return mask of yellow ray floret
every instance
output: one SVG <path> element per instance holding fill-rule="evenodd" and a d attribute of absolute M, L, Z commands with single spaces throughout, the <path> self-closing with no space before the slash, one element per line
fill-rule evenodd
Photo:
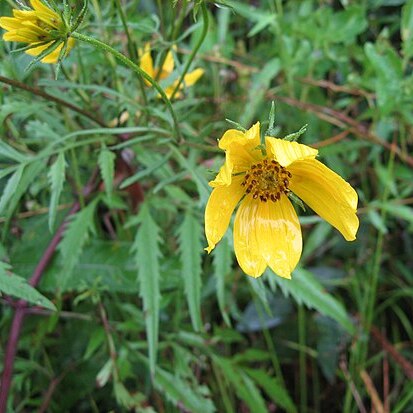
<path fill-rule="evenodd" d="M 3 35 L 3 40 L 26 43 L 29 47 L 26 51 L 26 53 L 33 56 L 37 56 L 41 54 L 55 42 L 60 42 L 59 46 L 41 60 L 45 63 L 56 63 L 63 47 L 64 42 L 67 41 L 66 50 L 66 55 L 74 45 L 74 40 L 70 38 L 66 40 L 66 35 L 67 29 L 64 22 L 59 14 L 45 5 L 39 0 L 30 0 L 31 10 L 23 10 L 13 9 L 13 17 L 0 17 L 0 27 L 7 31 Z"/>
<path fill-rule="evenodd" d="M 318 151 L 306 145 L 266 136 L 266 151 L 264 156 L 260 143 L 260 126 L 257 122 L 248 131 L 228 130 L 219 142 L 219 147 L 226 152 L 226 160 L 216 177 L 209 185 L 214 188 L 207 203 L 205 214 L 205 231 L 208 244 L 206 250 L 210 253 L 226 232 L 233 212 L 239 204 L 234 223 L 234 249 L 239 264 L 245 273 L 254 277 L 260 277 L 268 266 L 278 275 L 285 278 L 291 278 L 291 274 L 300 259 L 302 248 L 301 230 L 297 215 L 288 197 L 289 192 L 296 194 L 318 214 L 338 230 L 348 242 L 355 239 L 359 224 L 356 213 L 358 198 L 356 191 L 342 178 L 316 159 Z"/>
<path fill-rule="evenodd" d="M 155 68 L 151 54 L 150 44 L 146 43 L 143 50 L 139 50 L 140 62 L 140 66 L 142 70 L 154 79 L 161 81 L 164 80 L 167 82 L 168 78 L 172 75 L 175 67 L 173 55 L 172 51 L 168 52 L 161 68 Z M 174 96 L 178 98 L 182 97 L 182 92 L 184 88 L 193 86 L 202 76 L 204 72 L 202 68 L 198 68 L 193 71 L 188 73 L 184 77 L 183 82 L 180 84 L 178 92 Z M 165 93 L 169 99 L 171 98 L 178 84 L 179 80 L 176 80 L 164 88 Z M 145 83 L 149 86 L 152 84 L 145 80 Z M 176 51 L 176 46 L 172 48 Z"/>

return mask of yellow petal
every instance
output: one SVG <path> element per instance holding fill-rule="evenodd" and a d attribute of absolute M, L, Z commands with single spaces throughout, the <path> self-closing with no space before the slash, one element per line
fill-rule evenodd
<path fill-rule="evenodd" d="M 237 260 L 240 266 L 245 273 L 255 278 L 261 276 L 267 266 L 264 256 L 260 253 L 260 244 L 259 239 L 260 235 L 257 231 L 257 223 L 260 218 L 258 215 L 259 203 L 261 202 L 252 199 L 252 197 L 247 196 L 241 203 L 236 214 L 234 225 L 234 248 Z"/>
<path fill-rule="evenodd" d="M 57 13 L 50 9 L 41 2 L 42 1 L 36 0 L 30 0 L 31 5 L 35 12 L 37 17 L 46 23 L 57 29 L 58 29 L 62 22 L 60 17 Z"/>
<path fill-rule="evenodd" d="M 234 226 L 234 246 L 237 259 L 244 272 L 252 277 L 259 277 L 264 272 L 267 265 L 277 274 L 286 278 L 291 278 L 291 273 L 297 264 L 301 254 L 302 246 L 301 230 L 297 216 L 293 207 L 284 194 L 277 203 L 256 201 L 249 195 L 243 200 L 236 215 Z"/>
<path fill-rule="evenodd" d="M 163 76 L 161 79 L 163 79 L 167 77 L 173 72 L 174 68 L 174 62 L 173 55 L 172 51 L 168 51 L 162 68 Z"/>
<path fill-rule="evenodd" d="M 226 156 L 226 160 L 224 164 L 220 169 L 219 173 L 217 175 L 214 180 L 210 181 L 209 184 L 212 187 L 224 186 L 228 186 L 230 185 L 232 181 L 232 177 L 233 169 L 234 168 L 232 160 L 229 153 L 227 153 Z"/>
<path fill-rule="evenodd" d="M 241 185 L 242 178 L 236 177 L 230 186 L 223 186 L 215 188 L 212 192 L 207 203 L 205 213 L 205 232 L 208 243 L 208 247 L 205 249 L 210 253 L 215 247 L 215 246 L 221 239 L 225 233 L 228 227 L 232 213 L 243 195 L 244 195 L 244 189 Z"/>
<path fill-rule="evenodd" d="M 292 163 L 298 160 L 307 159 L 314 159 L 319 151 L 306 145 L 300 144 L 296 142 L 292 142 L 281 139 L 270 137 L 266 137 L 266 145 L 267 151 L 271 153 L 274 157 L 276 161 L 280 163 L 281 166 L 286 167 Z"/>
<path fill-rule="evenodd" d="M 153 59 L 152 61 L 151 53 L 150 44 L 146 42 L 145 47 L 143 53 L 140 49 L 140 68 L 151 77 L 153 78 L 154 76 Z M 149 82 L 145 81 L 145 82 L 149 87 L 150 83 Z"/>
<path fill-rule="evenodd" d="M 184 83 L 185 87 L 189 87 L 196 83 L 199 79 L 204 74 L 204 70 L 200 68 L 198 68 L 191 72 L 186 75 L 185 75 L 183 83 Z"/>
<path fill-rule="evenodd" d="M 38 33 L 37 33 L 31 29 L 23 28 L 15 30 L 4 33 L 3 38 L 6 41 L 12 41 L 30 43 L 35 43 L 39 42 Z"/>
<path fill-rule="evenodd" d="M 261 151 L 258 147 L 260 143 L 259 132 L 259 123 L 257 123 L 247 131 L 245 133 L 234 129 L 231 129 L 225 132 L 223 136 L 219 141 L 219 148 L 226 150 L 226 160 L 230 158 L 233 166 L 233 173 L 245 172 L 247 170 L 255 163 L 262 159 L 262 155 Z"/>
<path fill-rule="evenodd" d="M 41 62 L 46 63 L 52 64 L 57 63 L 60 53 L 61 50 L 63 46 L 62 42 L 54 51 L 50 53 L 41 60 Z M 37 56 L 49 47 L 52 43 L 51 41 L 50 43 L 32 48 L 26 51 L 26 53 L 32 56 Z M 75 42 L 73 38 L 69 38 L 66 51 L 66 56 L 72 48 Z"/>
<path fill-rule="evenodd" d="M 359 224 L 359 221 L 356 213 L 358 198 L 356 191 L 343 179 L 330 169 L 320 162 L 314 159 L 308 159 L 295 162 L 288 167 L 288 169 L 292 175 L 289 187 L 298 196 L 321 217 L 342 233 L 345 239 L 350 241 L 355 239 Z"/>
<path fill-rule="evenodd" d="M 278 275 L 285 278 L 291 278 L 291 273 L 295 268 L 301 256 L 302 246 L 302 237 L 300 224 L 295 210 L 287 196 L 281 195 L 280 200 L 274 203 L 270 202 L 260 202 L 260 207 L 258 212 L 259 220 L 258 230 L 260 235 L 260 250 L 268 266 Z"/>
<path fill-rule="evenodd" d="M 252 144 L 256 146 L 260 145 L 260 122 L 256 122 L 248 131 L 244 132 L 234 129 L 227 130 L 223 136 L 219 141 L 219 148 L 224 150 L 228 148 L 234 142 L 240 145 Z"/>
<path fill-rule="evenodd" d="M 1 17 L 0 20 L 0 27 L 8 31 L 14 30 L 20 28 L 21 28 L 21 23 L 18 19 L 11 17 Z"/>

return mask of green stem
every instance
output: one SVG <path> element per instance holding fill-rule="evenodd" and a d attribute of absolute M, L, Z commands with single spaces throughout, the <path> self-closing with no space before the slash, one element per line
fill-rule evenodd
<path fill-rule="evenodd" d="M 307 394 L 306 371 L 306 353 L 305 349 L 306 345 L 305 326 L 305 312 L 304 308 L 301 303 L 298 307 L 298 325 L 299 347 L 299 368 L 300 390 L 300 412 L 305 413 L 307 410 Z"/>
<path fill-rule="evenodd" d="M 175 88 L 171 96 L 171 100 L 174 98 L 180 87 L 188 70 L 198 51 L 205 39 L 208 31 L 209 23 L 208 14 L 207 9 L 204 2 L 201 5 L 201 9 L 203 21 L 203 28 L 201 36 L 189 57 L 183 71 Z"/>
<path fill-rule="evenodd" d="M 115 0 L 115 3 L 118 9 L 119 13 L 122 23 L 124 31 L 127 37 L 127 43 L 128 51 L 130 58 L 134 61 L 138 61 L 138 56 L 136 47 L 135 43 L 132 38 L 129 31 L 125 14 L 121 4 L 119 0 Z M 145 107 L 146 107 L 148 102 L 143 81 L 141 76 L 139 76 L 139 84 Z"/>
<path fill-rule="evenodd" d="M 95 47 L 111 54 L 131 69 L 138 75 L 148 81 L 157 91 L 164 101 L 172 117 L 174 123 L 176 138 L 177 143 L 182 141 L 181 132 L 177 118 L 171 103 L 161 86 L 150 76 L 137 65 L 128 58 L 118 51 L 110 46 L 94 38 L 75 32 L 70 35 L 75 39 L 88 43 Z"/>

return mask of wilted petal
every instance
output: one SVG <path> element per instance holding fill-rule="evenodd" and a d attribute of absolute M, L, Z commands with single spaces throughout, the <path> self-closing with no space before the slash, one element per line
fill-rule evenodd
<path fill-rule="evenodd" d="M 296 142 L 292 142 L 281 139 L 270 137 L 266 137 L 266 143 L 267 151 L 271 153 L 275 159 L 281 166 L 286 167 L 292 163 L 298 160 L 307 159 L 314 159 L 319 151 L 306 145 L 300 144 Z"/>
<path fill-rule="evenodd" d="M 343 179 L 330 169 L 320 162 L 314 159 L 296 161 L 287 168 L 292 173 L 289 188 L 297 195 L 311 208 L 320 216 L 341 232 L 345 239 L 350 241 L 355 239 L 359 224 L 359 221 L 356 213 L 358 198 L 356 191 Z"/>
<path fill-rule="evenodd" d="M 241 177 L 234 177 L 230 186 L 221 186 L 214 188 L 207 203 L 205 213 L 205 232 L 208 243 L 208 247 L 206 249 L 209 253 L 214 249 L 216 244 L 221 240 L 227 229 L 230 221 L 231 216 L 236 206 L 244 194 L 244 189 L 241 185 L 242 179 Z"/>

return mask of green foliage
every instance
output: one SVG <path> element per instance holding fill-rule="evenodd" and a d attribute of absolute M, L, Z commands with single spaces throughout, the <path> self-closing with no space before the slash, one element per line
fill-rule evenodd
<path fill-rule="evenodd" d="M 55 311 L 56 309 L 55 305 L 48 299 L 38 292 L 36 289 L 29 285 L 25 279 L 12 273 L 10 265 L 0 261 L 0 292 L 22 299 L 36 305 Z"/>
<path fill-rule="evenodd" d="M 135 255 L 135 261 L 138 268 L 138 281 L 140 285 L 140 296 L 142 297 L 145 314 L 147 337 L 149 353 L 150 367 L 151 373 L 154 374 L 158 348 L 159 319 L 160 305 L 160 268 L 159 261 L 162 256 L 159 246 L 160 242 L 160 231 L 156 223 L 151 216 L 149 205 L 144 203 L 138 216 L 138 222 L 140 223 L 132 249 Z"/>
<path fill-rule="evenodd" d="M 113 182 L 115 170 L 115 163 L 116 155 L 111 151 L 106 148 L 106 146 L 102 146 L 98 159 L 98 163 L 103 181 L 105 185 L 105 189 L 108 196 L 111 197 L 113 189 Z"/>
<path fill-rule="evenodd" d="M 285 295 L 291 295 L 298 304 L 305 304 L 307 307 L 315 309 L 321 313 L 334 319 L 350 333 L 354 332 L 354 327 L 344 307 L 331 295 L 327 293 L 323 287 L 317 280 L 310 271 L 299 268 L 294 272 L 292 281 L 287 280 L 280 277 L 275 277 L 274 279 L 277 284 Z M 269 274 L 269 276 L 274 276 L 273 274 Z"/>
<path fill-rule="evenodd" d="M 200 236 L 202 229 L 199 220 L 194 217 L 190 212 L 186 213 L 183 221 L 178 231 L 180 246 L 182 269 L 182 273 L 189 310 L 193 327 L 195 331 L 202 331 L 201 308 L 201 289 L 202 285 L 201 274 L 202 270 L 201 263 L 201 254 L 203 250 Z"/>
<path fill-rule="evenodd" d="M 56 160 L 51 167 L 48 176 L 50 183 L 51 188 L 51 192 L 49 210 L 49 228 L 51 231 L 53 230 L 57 212 L 57 208 L 59 201 L 60 196 L 63 189 L 65 178 L 65 170 L 66 166 L 65 157 L 62 151 L 58 156 Z"/>
<path fill-rule="evenodd" d="M 59 283 L 60 287 L 64 290 L 65 289 L 69 278 L 73 270 L 78 262 L 84 246 L 89 239 L 90 235 L 94 233 L 94 224 L 93 217 L 97 203 L 94 201 L 80 211 L 73 215 L 68 222 L 61 242 L 59 245 L 59 249 L 62 255 L 63 266 Z"/>
<path fill-rule="evenodd" d="M 97 39 L 110 47 L 103 52 L 92 43 L 79 40 L 57 68 L 36 61 L 57 46 L 55 42 L 37 59 L 24 53 L 24 45 L 3 41 L 0 56 L 0 221 L 1 348 L 5 348 L 11 334 L 14 298 L 30 303 L 18 343 L 8 407 L 13 411 L 87 412 L 94 411 L 178 412 L 354 412 L 370 410 L 413 413 L 409 363 L 413 358 L 412 343 L 413 193 L 412 173 L 413 87 L 413 0 L 377 0 L 364 2 L 307 0 L 275 1 L 208 0 L 163 2 L 150 0 L 95 1 L 49 2 L 66 15 L 79 34 Z M 244 130 L 257 121 L 273 136 L 286 136 L 319 149 L 319 159 L 350 182 L 359 194 L 358 214 L 361 224 L 355 241 L 347 244 L 338 232 L 307 207 L 298 211 L 303 233 L 303 254 L 291 280 L 281 279 L 269 271 L 259 280 L 243 275 L 234 256 L 231 226 L 210 255 L 203 251 L 203 212 L 212 189 L 208 185 L 226 157 L 216 144 L 228 128 Z M 149 41 L 155 68 L 165 68 L 167 52 L 172 52 L 175 67 L 167 78 L 161 70 L 153 76 L 165 87 L 180 79 L 185 72 L 203 68 L 203 76 L 171 101 L 171 107 L 138 75 L 139 53 Z M 35 289 L 27 281 L 45 257 L 48 262 Z M 0 1 L 0 16 L 11 16 L 18 2 Z M 370 378 L 379 399 L 360 377 L 363 370 Z M 54 236 L 60 225 L 65 225 L 57 247 Z M 272 100 L 277 109 L 267 120 Z"/>

